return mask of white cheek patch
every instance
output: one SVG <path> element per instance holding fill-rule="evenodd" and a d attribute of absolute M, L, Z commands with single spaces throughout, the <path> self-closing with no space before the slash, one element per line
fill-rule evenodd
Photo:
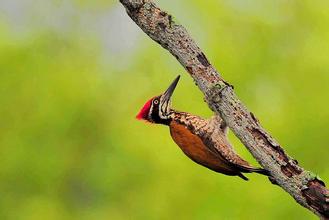
<path fill-rule="evenodd" d="M 165 115 L 167 107 L 167 104 L 166 103 L 162 105 L 161 108 L 161 112 L 164 116 Z"/>
<path fill-rule="evenodd" d="M 162 105 L 161 106 L 161 112 L 163 116 L 166 116 L 166 113 L 168 113 L 170 108 L 168 107 L 171 105 L 171 101 L 169 100 L 170 101 L 166 102 Z M 161 96 L 161 100 L 160 103 L 164 102 L 163 101 L 163 99 Z"/>
<path fill-rule="evenodd" d="M 167 102 L 165 103 L 161 106 L 161 110 L 159 110 L 159 114 L 162 119 L 168 119 L 170 116 L 170 100 L 167 104 Z"/>
<path fill-rule="evenodd" d="M 149 119 L 151 119 L 151 115 L 153 110 L 153 104 L 152 104 L 149 111 L 148 116 Z"/>

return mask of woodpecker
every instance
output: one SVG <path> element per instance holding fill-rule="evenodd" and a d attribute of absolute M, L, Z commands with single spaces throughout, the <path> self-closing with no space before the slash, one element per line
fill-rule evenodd
<path fill-rule="evenodd" d="M 184 153 L 187 156 L 196 163 L 216 172 L 231 176 L 238 176 L 244 180 L 249 180 L 243 173 L 251 173 L 253 172 L 269 176 L 269 172 L 267 170 L 260 168 L 255 168 L 237 154 L 229 142 L 227 136 L 228 129 L 225 123 L 220 116 L 214 116 L 209 119 L 204 119 L 198 116 L 185 112 L 175 110 L 171 108 L 171 98 L 179 80 L 180 76 L 178 76 L 164 93 L 158 96 L 152 98 L 146 102 L 136 117 L 137 119 L 146 121 L 157 124 L 161 124 L 169 126 L 171 137 Z"/>

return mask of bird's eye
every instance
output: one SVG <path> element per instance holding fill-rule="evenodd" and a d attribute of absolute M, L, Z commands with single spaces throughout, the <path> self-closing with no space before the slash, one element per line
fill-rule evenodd
<path fill-rule="evenodd" d="M 152 103 L 157 104 L 159 103 L 158 100 L 153 100 L 155 101 Z"/>

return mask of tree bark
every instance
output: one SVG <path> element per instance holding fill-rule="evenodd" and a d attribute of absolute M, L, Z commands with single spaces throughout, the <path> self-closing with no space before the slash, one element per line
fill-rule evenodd
<path fill-rule="evenodd" d="M 259 163 L 262 166 L 271 173 L 271 182 L 277 184 L 287 192 L 301 205 L 310 210 L 323 219 L 329 219 L 329 191 L 325 186 L 324 182 L 311 172 L 305 170 L 299 166 L 297 161 L 288 155 L 278 142 L 271 137 L 267 131 L 262 127 L 257 119 L 242 103 L 235 94 L 232 86 L 226 82 L 214 67 L 210 63 L 205 55 L 190 36 L 184 27 L 175 23 L 171 15 L 157 7 L 153 1 L 149 0 L 120 0 L 132 20 L 150 37 L 173 55 L 189 73 L 205 96 L 205 99 L 211 109 L 216 113 L 221 116 L 228 126 L 247 148 Z"/>

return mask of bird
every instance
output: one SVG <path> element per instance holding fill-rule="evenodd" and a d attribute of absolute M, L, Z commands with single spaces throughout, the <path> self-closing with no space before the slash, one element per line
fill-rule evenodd
<path fill-rule="evenodd" d="M 171 107 L 171 98 L 180 78 L 179 74 L 165 92 L 148 100 L 143 106 L 136 116 L 137 119 L 156 124 L 161 124 L 169 127 L 171 137 L 180 148 L 186 156 L 196 163 L 218 173 L 221 173 L 230 176 L 237 176 L 245 180 L 249 179 L 242 173 L 256 173 L 268 176 L 271 174 L 266 170 L 262 168 L 258 168 L 254 167 L 236 153 L 229 141 L 227 136 L 228 128 L 223 119 L 218 114 L 208 119 L 185 112 L 176 110 Z"/>

